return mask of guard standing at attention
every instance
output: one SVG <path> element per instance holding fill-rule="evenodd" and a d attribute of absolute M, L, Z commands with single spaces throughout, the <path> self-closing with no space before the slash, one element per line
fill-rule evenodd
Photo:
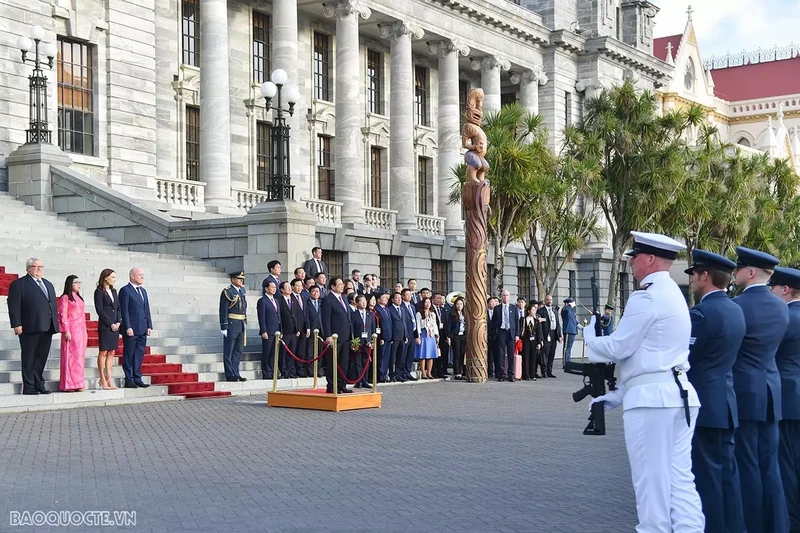
<path fill-rule="evenodd" d="M 603 336 L 609 336 L 614 330 L 614 315 L 615 307 L 607 303 L 604 307 L 604 314 L 600 317 L 602 332 L 603 330 Z"/>
<path fill-rule="evenodd" d="M 584 331 L 588 359 L 594 363 L 617 363 L 620 377 L 618 389 L 596 398 L 591 403 L 604 402 L 605 411 L 623 404 L 624 437 L 630 464 L 639 522 L 636 531 L 643 533 L 667 532 L 700 533 L 704 531 L 705 522 L 691 469 L 691 443 L 700 404 L 694 388 L 687 378 L 691 322 L 682 291 L 668 273 L 680 250 L 686 249 L 683 244 L 663 235 L 650 233 L 630 232 L 634 238 L 634 248 L 626 253 L 635 279 L 642 285 L 631 295 L 617 329 L 609 336 L 596 337 L 594 327 L 596 316 Z"/>
<path fill-rule="evenodd" d="M 690 345 L 688 378 L 697 392 L 701 405 L 692 442 L 692 469 L 706 520 L 705 531 L 709 533 L 740 533 L 745 531 L 740 482 L 734 451 L 734 433 L 738 425 L 737 406 L 733 383 L 733 369 L 745 332 L 745 319 L 741 308 L 728 298 L 725 289 L 730 284 L 731 276 L 736 264 L 726 257 L 695 248 L 692 252 L 693 264 L 685 271 L 690 277 L 691 290 L 699 301 L 690 311 L 692 329 Z"/>
<path fill-rule="evenodd" d="M 225 376 L 227 382 L 246 381 L 246 378 L 240 376 L 239 365 L 243 352 L 243 348 L 246 344 L 246 323 L 247 313 L 246 290 L 243 286 L 245 278 L 244 272 L 229 273 L 231 285 L 223 289 L 220 298 L 219 316 L 221 332 L 224 338 L 223 349 L 223 360 Z"/>
<path fill-rule="evenodd" d="M 776 354 L 776 363 L 781 379 L 782 407 L 782 419 L 779 423 L 780 439 L 778 457 L 781 476 L 789 517 L 789 530 L 793 533 L 800 533 L 800 270 L 777 267 L 770 279 L 771 292 L 787 302 L 789 314 L 789 325 Z"/>
<path fill-rule="evenodd" d="M 745 523 L 748 533 L 786 533 L 788 529 L 788 516 L 778 464 L 779 422 L 782 418 L 781 383 L 775 359 L 777 350 L 787 330 L 789 315 L 786 303 L 770 292 L 766 284 L 780 260 L 767 253 L 737 246 L 737 268 L 734 274 L 736 286 L 744 289 L 733 301 L 740 306 L 745 316 L 746 332 L 733 369 L 734 383 L 739 415 L 735 453 L 741 481 Z"/>

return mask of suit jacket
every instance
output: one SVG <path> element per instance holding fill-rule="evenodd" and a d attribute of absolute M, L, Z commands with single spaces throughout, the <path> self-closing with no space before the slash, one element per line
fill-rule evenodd
<path fill-rule="evenodd" d="M 135 335 L 145 335 L 147 329 L 153 329 L 152 321 L 149 303 L 149 296 L 143 286 L 141 289 L 142 297 L 140 297 L 135 288 L 130 283 L 120 288 L 119 295 L 122 320 L 121 331 L 124 333 L 128 329 L 133 329 Z"/>
<path fill-rule="evenodd" d="M 776 352 L 786 332 L 789 321 L 788 307 L 783 300 L 772 294 L 764 284 L 748 288 L 732 301 L 739 305 L 744 313 L 746 330 L 733 370 L 734 386 L 736 394 L 740 419 L 765 422 L 768 416 L 768 395 L 772 400 L 772 420 L 780 422 L 782 409 L 781 382 L 775 359 Z"/>
<path fill-rule="evenodd" d="M 543 342 L 542 325 L 543 323 L 538 320 L 538 317 L 533 317 L 533 324 L 531 327 L 528 323 L 528 317 L 523 317 L 520 322 L 520 333 L 519 337 L 524 340 L 529 340 L 532 336 L 534 339 L 534 343 L 538 344 Z"/>
<path fill-rule="evenodd" d="M 305 309 L 306 301 L 301 299 L 303 295 L 293 294 L 294 301 L 293 302 L 292 311 L 296 324 L 303 335 L 304 335 L 306 330 L 309 329 L 308 323 L 306 317 Z"/>
<path fill-rule="evenodd" d="M 439 338 L 440 344 L 442 343 L 446 344 L 447 339 L 449 336 L 449 330 L 448 326 L 449 322 L 449 316 L 446 312 L 443 306 L 437 309 L 434 305 L 433 311 L 437 316 L 437 321 L 439 324 Z"/>
<path fill-rule="evenodd" d="M 297 321 L 297 314 L 294 308 L 297 305 L 292 296 L 290 296 L 292 303 L 291 308 L 282 293 L 277 298 L 278 305 L 280 313 L 282 327 L 281 331 L 284 336 L 295 335 L 301 330 L 302 322 L 298 325 Z"/>
<path fill-rule="evenodd" d="M 542 307 L 537 311 L 537 315 L 545 319 L 541 324 L 544 342 L 547 342 L 547 336 L 551 335 L 551 339 L 551 342 L 557 342 L 558 338 L 562 336 L 559 314 L 556 310 L 553 310 L 556 324 L 554 334 L 554 338 L 551 333 L 551 323 L 548 312 L 546 307 Z"/>
<path fill-rule="evenodd" d="M 320 260 L 319 262 L 322 268 L 322 270 L 319 269 L 313 257 L 304 262 L 303 267 L 304 271 L 306 272 L 307 276 L 315 277 L 319 272 L 328 273 L 327 268 L 324 261 Z"/>
<path fill-rule="evenodd" d="M 32 276 L 26 275 L 10 283 L 7 302 L 10 320 L 12 328 L 22 326 L 23 334 L 34 333 L 59 333 L 55 291 L 52 283 L 42 277 L 42 281 L 48 293 L 47 298 Z"/>
<path fill-rule="evenodd" d="M 280 315 L 280 307 L 276 310 L 272 303 L 266 295 L 264 295 L 257 301 L 257 310 L 259 326 L 259 334 L 267 333 L 271 337 L 278 331 L 282 331 L 282 327 Z M 277 299 L 275 304 L 278 304 Z"/>
<path fill-rule="evenodd" d="M 372 341 L 372 336 L 375 332 L 376 328 L 376 323 L 375 318 L 371 311 L 365 309 L 365 321 L 362 322 L 360 310 L 356 310 L 351 315 L 351 324 L 352 338 L 359 338 L 362 346 Z M 367 339 L 362 338 L 362 333 L 367 332 Z"/>
<path fill-rule="evenodd" d="M 509 310 L 509 332 L 512 339 L 519 336 L 519 322 L 517 318 L 517 307 L 510 303 L 508 304 Z M 501 330 L 503 317 L 503 310 L 504 304 L 501 304 L 494 308 L 492 319 L 492 325 L 491 329 L 495 332 L 495 334 Z"/>
<path fill-rule="evenodd" d="M 690 311 L 692 328 L 689 359 L 690 369 L 687 374 L 689 380 L 695 388 L 701 404 L 697 421 L 697 426 L 726 429 L 738 427 L 738 416 L 736 396 L 734 392 L 733 369 L 745 332 L 745 318 L 740 307 L 728 298 L 724 291 L 709 293 Z"/>
<path fill-rule="evenodd" d="M 337 297 L 334 293 L 329 293 L 322 301 L 321 309 L 323 332 L 323 338 L 331 337 L 334 333 L 338 334 L 340 342 L 349 340 L 351 328 L 350 320 L 351 310 L 347 303 L 346 298 L 342 295 L 343 306 Z"/>
<path fill-rule="evenodd" d="M 460 320 L 457 320 L 452 317 L 452 309 L 447 314 L 447 325 L 448 337 L 452 338 L 458 336 L 459 331 L 460 327 Z M 464 312 L 465 327 L 464 336 L 466 336 L 467 332 L 466 319 L 466 315 Z"/>
<path fill-rule="evenodd" d="M 496 314 L 497 316 L 499 306 L 491 310 L 487 309 L 487 336 L 489 340 L 493 340 L 496 336 L 498 331 L 498 327 L 494 321 Z"/>
<path fill-rule="evenodd" d="M 116 289 L 112 288 L 113 300 L 104 289 L 97 288 L 94 293 L 94 301 L 95 309 L 98 315 L 99 322 L 105 329 L 110 329 L 111 325 L 115 323 L 122 323 L 122 318 L 119 297 Z"/>
<path fill-rule="evenodd" d="M 304 303 L 304 309 L 307 328 L 311 330 L 312 336 L 314 329 L 319 330 L 319 335 L 322 336 L 321 307 L 319 313 L 315 308 L 310 298 L 307 298 Z M 321 302 L 318 298 L 317 305 L 321 306 Z"/>
<path fill-rule="evenodd" d="M 788 304 L 789 318 L 789 325 L 776 354 L 776 362 L 781 378 L 782 414 L 784 420 L 800 420 L 800 301 L 795 301 Z"/>
<path fill-rule="evenodd" d="M 569 305 L 564 305 L 561 310 L 561 317 L 564 334 L 577 335 L 578 331 L 578 323 L 575 309 Z"/>
<path fill-rule="evenodd" d="M 410 312 L 407 305 L 405 302 L 401 302 L 401 306 L 400 306 L 402 313 L 405 331 L 405 335 L 409 340 L 413 338 L 418 338 L 419 334 L 416 322 L 416 310 L 413 304 Z"/>
<path fill-rule="evenodd" d="M 379 316 L 379 326 L 381 329 L 381 338 L 386 344 L 393 340 L 394 327 L 390 311 L 391 303 L 385 308 L 378 304 L 375 308 Z"/>
<path fill-rule="evenodd" d="M 401 305 L 400 309 L 396 308 L 394 304 L 390 304 L 386 307 L 391 317 L 392 325 L 392 333 L 391 333 L 393 342 L 399 342 L 410 338 L 406 330 L 406 322 L 404 316 L 404 312 Z"/>
<path fill-rule="evenodd" d="M 362 282 L 357 282 L 351 279 L 354 285 L 354 288 L 358 294 L 363 294 L 364 288 L 364 286 Z"/>
<path fill-rule="evenodd" d="M 276 287 L 276 297 L 280 295 L 280 284 L 282 280 L 270 273 L 267 276 L 262 282 L 262 289 L 265 287 L 268 281 L 272 281 L 275 283 Z"/>

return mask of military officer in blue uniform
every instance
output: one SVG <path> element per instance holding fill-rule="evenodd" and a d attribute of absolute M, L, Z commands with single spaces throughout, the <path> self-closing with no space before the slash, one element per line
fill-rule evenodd
<path fill-rule="evenodd" d="M 779 424 L 782 417 L 781 383 L 775 359 L 777 350 L 785 335 L 789 321 L 788 306 L 770 291 L 766 284 L 780 260 L 767 253 L 737 246 L 737 267 L 734 273 L 735 284 L 744 291 L 732 301 L 740 306 L 744 314 L 746 330 L 733 370 L 734 383 L 739 417 L 739 427 L 735 433 L 736 445 L 735 452 L 742 489 L 745 524 L 748 533 L 785 533 L 788 529 L 788 516 L 778 464 Z"/>
<path fill-rule="evenodd" d="M 800 270 L 777 267 L 770 280 L 771 292 L 788 303 L 789 325 L 776 354 L 776 363 L 781 379 L 782 409 L 782 419 L 779 423 L 780 442 L 778 456 L 780 470 L 789 517 L 791 533 L 800 533 Z"/>
<path fill-rule="evenodd" d="M 693 264 L 685 271 L 690 277 L 691 289 L 699 302 L 690 311 L 691 329 L 688 378 L 697 392 L 701 405 L 692 442 L 692 469 L 706 520 L 705 529 L 706 533 L 741 533 L 745 531 L 740 482 L 734 452 L 734 433 L 738 425 L 737 406 L 733 383 L 733 369 L 745 332 L 745 319 L 741 308 L 727 297 L 726 291 L 736 264 L 726 257 L 695 248 L 692 252 Z"/>
<path fill-rule="evenodd" d="M 614 317 L 613 313 L 615 309 L 615 307 L 607 303 L 604 307 L 604 312 L 600 319 L 603 333 L 603 336 L 608 336 L 612 334 L 614 330 Z"/>
<path fill-rule="evenodd" d="M 243 272 L 229 273 L 231 284 L 221 292 L 219 312 L 221 332 L 224 338 L 223 349 L 223 359 L 225 376 L 227 382 L 246 381 L 246 378 L 240 376 L 239 365 L 246 342 L 246 315 L 247 311 L 246 292 L 244 285 L 245 276 Z"/>

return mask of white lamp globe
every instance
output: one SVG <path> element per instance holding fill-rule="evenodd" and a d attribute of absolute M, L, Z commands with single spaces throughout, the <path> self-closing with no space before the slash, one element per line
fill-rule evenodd
<path fill-rule="evenodd" d="M 17 47 L 22 51 L 27 52 L 31 52 L 34 47 L 33 41 L 29 38 L 24 36 L 20 36 L 17 41 Z"/>
<path fill-rule="evenodd" d="M 275 69 L 271 75 L 271 81 L 276 85 L 285 85 L 288 81 L 288 75 L 285 70 L 281 69 Z"/>
<path fill-rule="evenodd" d="M 48 59 L 56 57 L 57 53 L 57 46 L 53 43 L 45 43 L 42 48 L 42 52 Z"/>
<path fill-rule="evenodd" d="M 286 99 L 289 104 L 296 104 L 300 99 L 300 92 L 298 88 L 294 85 L 290 85 L 285 88 Z"/>
<path fill-rule="evenodd" d="M 41 26 L 35 25 L 30 28 L 29 35 L 31 39 L 37 40 L 41 40 L 45 37 L 45 32 Z"/>
<path fill-rule="evenodd" d="M 269 81 L 262 83 L 260 90 L 261 95 L 267 99 L 273 99 L 277 92 L 277 86 L 273 83 Z"/>

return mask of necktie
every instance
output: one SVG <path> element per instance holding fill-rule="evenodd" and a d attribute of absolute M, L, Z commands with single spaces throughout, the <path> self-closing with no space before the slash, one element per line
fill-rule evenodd
<path fill-rule="evenodd" d="M 321 265 L 319 260 L 315 259 L 315 261 L 317 268 L 317 273 L 322 272 L 323 272 Z"/>
<path fill-rule="evenodd" d="M 47 299 L 49 300 L 49 295 L 47 289 L 43 283 L 41 279 L 37 279 L 36 281 L 39 287 L 42 291 Z"/>
<path fill-rule="evenodd" d="M 319 313 L 319 307 L 318 300 L 313 300 L 313 304 L 316 312 Z"/>
<path fill-rule="evenodd" d="M 141 287 L 137 286 L 136 289 L 138 294 L 143 301 L 144 299 L 144 297 L 142 292 Z"/>
<path fill-rule="evenodd" d="M 338 297 L 338 298 L 344 310 L 347 312 L 347 306 L 344 301 L 340 294 Z"/>
<path fill-rule="evenodd" d="M 298 296 L 297 295 L 297 300 L 299 305 L 300 305 L 301 310 L 303 309 L 302 298 Z"/>
<path fill-rule="evenodd" d="M 274 308 L 277 313 L 278 310 L 277 305 L 274 299 L 272 298 L 270 298 L 270 302 L 271 301 Z"/>

